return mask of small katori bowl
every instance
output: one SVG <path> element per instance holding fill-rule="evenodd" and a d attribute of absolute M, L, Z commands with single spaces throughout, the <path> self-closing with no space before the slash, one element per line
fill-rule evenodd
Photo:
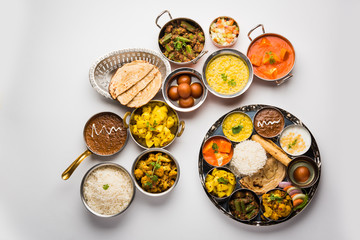
<path fill-rule="evenodd" d="M 205 187 L 207 192 L 215 199 L 220 202 L 225 200 L 230 197 L 230 196 L 235 189 L 236 185 L 236 177 L 235 175 L 229 168 L 225 167 L 214 167 L 206 174 L 205 181 Z M 219 186 L 221 184 L 225 185 L 230 191 L 229 193 L 224 195 L 224 196 L 219 197 L 217 190 L 217 186 Z M 218 171 L 225 171 L 227 176 L 225 177 L 221 177 L 217 176 L 216 172 L 220 172 Z M 208 184 L 209 178 L 213 177 L 211 180 L 217 181 L 213 184 L 209 183 Z"/>

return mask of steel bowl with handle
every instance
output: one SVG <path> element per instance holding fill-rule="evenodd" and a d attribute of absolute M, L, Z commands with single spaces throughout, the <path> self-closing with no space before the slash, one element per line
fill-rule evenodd
<path fill-rule="evenodd" d="M 278 34 L 272 33 L 265 33 L 265 30 L 263 24 L 260 24 L 258 25 L 249 31 L 248 36 L 248 37 L 251 42 L 249 46 L 247 52 L 247 56 L 249 53 L 249 51 L 253 44 L 259 39 L 265 37 L 272 36 L 277 37 L 283 40 L 287 43 L 288 43 L 292 50 L 294 54 L 294 62 L 291 68 L 284 76 L 274 79 L 269 79 L 263 78 L 257 75 L 256 72 L 257 71 L 254 71 L 254 75 L 258 78 L 265 81 L 275 82 L 278 85 L 280 85 L 291 78 L 292 78 L 293 75 L 291 73 L 295 65 L 295 50 L 293 46 L 289 40 L 283 36 Z M 251 33 L 259 27 L 261 27 L 263 34 L 262 34 L 258 36 L 254 39 L 251 38 Z"/>
<path fill-rule="evenodd" d="M 208 51 L 203 50 L 205 49 L 206 41 L 206 37 L 204 42 L 204 46 L 201 52 L 193 59 L 189 61 L 183 62 L 177 62 L 170 59 L 166 56 L 164 55 L 163 50 L 164 52 L 164 47 L 160 44 L 160 40 L 164 35 L 167 26 L 172 23 L 176 21 L 180 21 L 182 20 L 187 22 L 196 27 L 200 28 L 200 29 L 204 36 L 205 38 L 205 33 L 199 24 L 195 21 L 191 19 L 187 18 L 175 18 L 173 19 L 169 11 L 167 10 L 162 11 L 157 17 L 155 21 L 156 25 L 160 28 L 159 36 L 158 37 L 158 45 L 161 53 L 163 57 L 165 57 L 169 62 L 180 65 L 184 65 L 192 63 L 192 64 L 196 64 L 200 58 L 208 52 Z M 158 22 L 159 20 L 165 13 L 167 13 L 170 19 L 164 26 L 160 26 Z"/>
<path fill-rule="evenodd" d="M 135 109 L 131 112 L 126 112 L 123 118 L 124 125 L 125 127 L 130 129 L 130 134 L 132 138 L 136 143 L 136 144 L 142 148 L 146 149 L 153 148 L 163 148 L 167 147 L 172 143 L 173 143 L 176 138 L 181 136 L 185 128 L 185 123 L 182 119 L 180 122 L 177 112 L 169 106 L 166 102 L 158 100 L 151 100 L 150 102 L 143 106 Z M 169 129 L 174 136 L 174 138 L 169 142 L 168 142 L 163 146 L 156 146 L 154 145 L 150 147 L 147 146 L 145 138 L 141 138 L 135 135 L 132 131 L 133 127 L 138 123 L 135 119 L 135 115 L 141 115 L 142 113 L 142 109 L 147 107 L 150 106 L 166 106 L 168 110 L 168 117 L 169 115 L 173 117 L 174 117 L 175 122 L 173 126 Z M 130 115 L 129 123 L 127 123 L 127 119 Z"/>

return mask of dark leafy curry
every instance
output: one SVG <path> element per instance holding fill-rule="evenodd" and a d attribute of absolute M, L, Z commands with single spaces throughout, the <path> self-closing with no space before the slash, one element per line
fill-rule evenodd
<path fill-rule="evenodd" d="M 165 30 L 163 35 L 159 41 L 163 54 L 169 59 L 176 62 L 188 62 L 196 58 L 202 51 L 204 47 L 205 37 L 203 32 L 200 27 L 194 25 L 184 20 L 174 20 L 169 23 L 165 26 Z"/>

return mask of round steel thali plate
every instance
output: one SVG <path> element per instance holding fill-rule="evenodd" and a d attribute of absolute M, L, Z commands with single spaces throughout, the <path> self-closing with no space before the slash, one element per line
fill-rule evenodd
<path fill-rule="evenodd" d="M 261 226 L 266 226 L 278 224 L 288 220 L 296 216 L 300 213 L 304 211 L 307 206 L 309 205 L 315 194 L 320 180 L 321 170 L 321 164 L 320 153 L 316 142 L 313 135 L 307 127 L 296 117 L 290 113 L 280 108 L 268 105 L 256 104 L 239 107 L 225 114 L 216 121 L 210 128 L 206 134 L 202 143 L 200 147 L 198 163 L 198 167 L 200 180 L 205 192 L 208 196 L 211 202 L 223 213 L 236 221 L 246 224 L 250 225 Z M 241 111 L 249 115 L 249 117 L 253 120 L 256 112 L 263 107 L 272 107 L 278 109 L 284 115 L 285 121 L 285 127 L 292 124 L 301 125 L 306 128 L 309 132 L 312 140 L 310 149 L 304 155 L 309 157 L 313 159 L 317 165 L 319 169 L 319 177 L 316 183 L 312 187 L 308 188 L 302 188 L 303 192 L 308 195 L 308 202 L 306 206 L 301 210 L 293 211 L 290 216 L 283 221 L 270 221 L 263 217 L 259 214 L 256 218 L 250 221 L 242 221 L 236 218 L 231 214 L 229 210 L 228 201 L 219 201 L 209 193 L 207 191 L 205 185 L 205 179 L 206 175 L 212 167 L 207 164 L 203 158 L 202 153 L 202 147 L 205 141 L 210 137 L 214 135 L 224 135 L 222 131 L 222 122 L 226 115 L 232 112 Z M 235 190 L 242 188 L 239 183 L 240 178 L 237 178 L 237 182 Z M 271 138 L 272 141 L 277 144 L 276 138 Z M 294 158 L 289 155 L 292 160 Z"/>

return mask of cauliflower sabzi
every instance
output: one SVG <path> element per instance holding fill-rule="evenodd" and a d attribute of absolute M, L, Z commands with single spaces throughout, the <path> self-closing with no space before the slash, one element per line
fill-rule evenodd
<path fill-rule="evenodd" d="M 169 189 L 174 184 L 177 177 L 177 168 L 175 162 L 167 155 L 160 152 L 155 154 L 151 153 L 139 160 L 135 168 L 134 174 L 136 179 L 144 190 L 151 193 L 160 193 L 165 191 Z"/>
<path fill-rule="evenodd" d="M 177 125 L 177 119 L 175 115 L 168 114 L 168 110 L 167 106 L 163 105 L 155 104 L 148 104 L 141 108 L 140 114 L 134 114 L 133 121 L 130 127 L 131 132 L 134 136 L 138 137 L 142 144 L 146 145 L 148 148 L 155 147 L 164 147 L 174 139 L 175 135 L 172 133 L 171 128 Z"/>
<path fill-rule="evenodd" d="M 290 196 L 285 192 L 280 190 L 273 190 L 266 194 L 262 195 L 263 201 L 262 203 L 265 210 L 264 212 L 264 216 L 273 220 L 277 220 L 281 218 L 284 218 L 291 214 L 293 206 L 292 205 L 292 200 Z"/>

